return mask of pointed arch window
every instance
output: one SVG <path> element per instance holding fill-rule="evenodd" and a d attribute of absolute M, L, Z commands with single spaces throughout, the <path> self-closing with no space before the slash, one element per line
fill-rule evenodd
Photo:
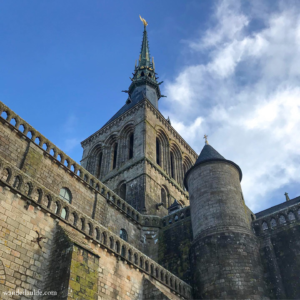
<path fill-rule="evenodd" d="M 134 140 L 134 135 L 132 132 L 129 137 L 129 159 L 133 158 L 133 154 Z"/>
<path fill-rule="evenodd" d="M 115 143 L 113 147 L 113 152 L 112 165 L 112 169 L 115 169 L 117 165 L 117 155 L 118 147 L 118 143 Z"/>
<path fill-rule="evenodd" d="M 174 180 L 175 178 L 175 171 L 174 156 L 172 152 L 170 154 L 171 171 L 171 176 Z"/>
<path fill-rule="evenodd" d="M 161 166 L 160 153 L 160 147 L 161 149 L 160 142 L 160 141 L 157 137 L 156 140 L 156 163 Z"/>
<path fill-rule="evenodd" d="M 96 177 L 99 178 L 101 170 L 102 162 L 102 157 L 103 155 L 101 151 L 98 156 L 98 163 L 97 168 Z"/>

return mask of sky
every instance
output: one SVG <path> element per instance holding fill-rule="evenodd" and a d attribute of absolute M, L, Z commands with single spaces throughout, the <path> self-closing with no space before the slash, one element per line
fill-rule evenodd
<path fill-rule="evenodd" d="M 255 0 L 250 1 L 234 0 L 202 0 L 126 1 L 78 0 L 51 1 L 47 0 L 7 1 L 1 0 L 0 5 L 0 100 L 8 106 L 77 162 L 81 160 L 82 152 L 80 142 L 102 127 L 125 102 L 127 98 L 121 91 L 129 87 L 131 74 L 140 51 L 143 29 L 139 15 L 146 19 L 151 54 L 154 58 L 159 80 L 165 82 L 161 85 L 162 93 L 168 97 L 159 100 L 159 108 L 165 117 L 169 116 L 174 127 L 198 154 L 204 146 L 203 134 L 207 134 L 209 143 L 224 157 L 237 163 L 243 171 L 242 187 L 246 203 L 255 213 L 285 201 L 284 193 L 288 192 L 291 199 L 300 195 L 300 9 L 299 1 Z"/>

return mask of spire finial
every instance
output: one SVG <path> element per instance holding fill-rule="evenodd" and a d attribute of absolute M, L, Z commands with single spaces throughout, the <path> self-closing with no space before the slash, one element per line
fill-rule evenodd
<path fill-rule="evenodd" d="M 284 194 L 286 198 L 286 201 L 289 201 L 290 199 L 287 192 L 284 193 L 286 194 Z"/>
<path fill-rule="evenodd" d="M 139 16 L 141 21 L 143 22 L 145 29 L 148 24 L 146 20 L 140 16 Z"/>
<path fill-rule="evenodd" d="M 203 138 L 205 139 L 205 144 L 209 145 L 208 144 L 208 143 L 207 139 L 208 135 L 205 134 Z"/>

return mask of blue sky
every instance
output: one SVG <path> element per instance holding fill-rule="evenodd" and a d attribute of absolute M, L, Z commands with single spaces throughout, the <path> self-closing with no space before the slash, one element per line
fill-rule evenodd
<path fill-rule="evenodd" d="M 247 1 L 234 0 L 212 1 L 92 1 L 60 1 L 33 0 L 29 1 L 0 1 L 0 17 L 1 45 L 0 100 L 7 105 L 79 163 L 82 153 L 80 142 L 101 127 L 126 102 L 126 95 L 120 91 L 128 88 L 135 61 L 139 55 L 143 29 L 139 14 L 147 20 L 151 56 L 155 58 L 156 70 L 163 83 L 162 92 L 169 97 L 160 99 L 160 108 L 165 117 L 170 116 L 173 125 L 198 153 L 203 147 L 203 133 L 209 134 L 209 143 L 227 158 L 239 164 L 244 174 L 242 185 L 246 202 L 255 212 L 284 201 L 284 192 L 288 191 L 291 198 L 299 196 L 300 152 L 300 89 L 299 85 L 300 73 L 300 9 L 295 1 Z"/>

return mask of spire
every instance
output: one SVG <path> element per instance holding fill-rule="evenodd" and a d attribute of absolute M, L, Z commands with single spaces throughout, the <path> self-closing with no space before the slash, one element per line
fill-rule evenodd
<path fill-rule="evenodd" d="M 157 77 L 157 73 L 155 73 L 155 69 L 154 58 L 150 58 L 149 42 L 148 41 L 147 28 L 148 24 L 147 21 L 140 16 L 140 18 L 144 26 L 143 36 L 141 48 L 139 57 L 138 62 L 135 66 L 134 72 L 132 78 L 130 78 L 132 82 L 128 90 L 130 95 L 134 92 L 133 90 L 138 86 L 144 85 L 151 86 L 155 90 L 157 99 L 153 105 L 157 108 L 156 102 L 162 97 L 160 90 L 159 85 L 163 83 L 163 81 L 159 82 L 156 80 L 160 77 Z M 147 100 L 152 100 L 149 99 L 150 95 L 146 95 Z"/>
<path fill-rule="evenodd" d="M 149 44 L 147 35 L 147 31 L 146 26 L 149 25 L 145 22 L 146 23 L 142 22 L 144 23 L 144 28 L 142 45 L 140 54 L 139 67 L 143 67 L 142 66 L 146 67 L 150 67 L 150 59 Z M 142 19 L 140 16 L 141 20 L 143 20 L 145 19 Z M 152 63 L 151 66 L 152 68 Z"/>

